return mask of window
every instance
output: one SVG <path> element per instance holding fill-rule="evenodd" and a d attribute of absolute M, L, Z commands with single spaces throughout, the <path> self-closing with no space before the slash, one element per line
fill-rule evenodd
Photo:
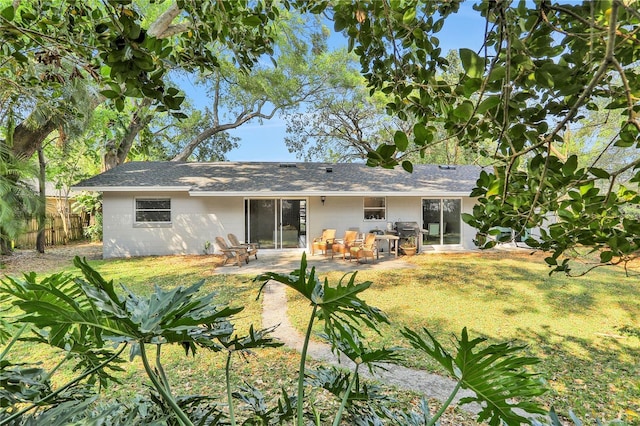
<path fill-rule="evenodd" d="M 364 220 L 386 220 L 386 199 L 383 197 L 364 197 Z"/>
<path fill-rule="evenodd" d="M 135 199 L 135 223 L 171 223 L 171 200 L 168 198 L 158 198 L 154 199 Z"/>

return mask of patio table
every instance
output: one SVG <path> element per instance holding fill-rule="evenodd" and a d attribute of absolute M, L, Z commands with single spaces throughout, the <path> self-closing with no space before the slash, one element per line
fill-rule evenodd
<path fill-rule="evenodd" d="M 393 240 L 394 242 L 394 250 L 395 256 L 397 259 L 398 252 L 398 248 L 397 246 L 399 238 L 397 235 L 386 234 L 382 235 L 376 235 L 376 241 L 380 241 L 385 240 L 387 241 L 388 249 L 389 254 L 391 251 L 391 246 Z M 380 250 L 376 251 L 376 258 L 379 259 L 379 251 Z"/>

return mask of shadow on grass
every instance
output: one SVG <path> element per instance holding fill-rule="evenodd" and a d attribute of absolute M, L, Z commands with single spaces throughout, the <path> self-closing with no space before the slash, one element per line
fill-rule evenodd
<path fill-rule="evenodd" d="M 625 343 L 629 338 L 618 336 L 614 338 L 602 336 L 594 342 L 581 338 L 560 335 L 551 331 L 535 332 L 530 329 L 519 329 L 518 340 L 532 342 L 529 350 L 543 359 L 537 369 L 549 383 L 552 390 L 544 399 L 545 403 L 553 406 L 565 417 L 571 409 L 582 419 L 590 418 L 610 421 L 616 419 L 635 423 L 639 419 L 631 414 L 640 412 L 640 388 L 636 379 L 640 373 L 640 349 L 631 347 Z"/>

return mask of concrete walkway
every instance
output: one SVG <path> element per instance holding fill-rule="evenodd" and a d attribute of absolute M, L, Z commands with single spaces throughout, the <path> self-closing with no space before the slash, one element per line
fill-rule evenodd
<path fill-rule="evenodd" d="M 360 370 L 361 375 L 401 389 L 413 391 L 442 402 L 447 400 L 456 384 L 454 380 L 443 376 L 392 364 L 380 363 L 382 369 L 378 369 L 373 376 L 365 367 Z M 291 325 L 287 313 L 287 299 L 284 285 L 270 280 L 263 290 L 262 328 L 276 327 L 272 336 L 280 340 L 287 346 L 300 352 L 303 345 L 303 335 Z M 416 268 L 402 257 L 396 258 L 392 253 L 382 253 L 379 259 L 372 263 L 361 263 L 345 261 L 337 257 L 333 259 L 329 256 L 318 255 L 314 256 L 307 255 L 308 269 L 315 267 L 318 273 L 334 271 L 350 272 L 367 270 L 402 269 Z M 302 251 L 294 250 L 290 251 L 260 252 L 257 260 L 252 258 L 247 266 L 226 266 L 216 271 L 216 273 L 244 274 L 257 275 L 265 271 L 287 273 L 299 268 Z M 353 370 L 354 364 L 344 356 L 339 358 L 331 352 L 329 345 L 312 340 L 308 349 L 308 355 L 313 359 Z M 478 414 L 481 408 L 477 403 L 460 405 L 460 409 L 473 414 Z M 461 389 L 454 399 L 452 405 L 457 404 L 460 399 L 469 396 L 473 396 L 473 392 Z M 514 409 L 519 414 L 526 417 L 532 416 L 519 409 Z"/>
<path fill-rule="evenodd" d="M 443 376 L 387 363 L 379 365 L 384 369 L 378 369 L 373 377 L 365 368 L 360 370 L 362 376 L 374 379 L 386 384 L 413 391 L 423 394 L 426 398 L 433 398 L 443 402 L 448 398 L 455 385 L 454 381 Z M 303 343 L 303 335 L 292 326 L 287 315 L 287 299 L 284 285 L 271 281 L 265 287 L 263 291 L 263 301 L 262 324 L 263 328 L 277 326 L 272 335 L 283 342 L 286 346 L 301 351 Z M 374 269 L 393 269 L 412 268 L 413 266 L 402 259 L 391 256 L 387 256 L 372 264 L 357 264 L 336 259 L 329 261 L 321 256 L 308 257 L 309 268 L 315 265 L 317 272 L 323 272 L 337 270 L 348 272 L 353 270 Z M 354 364 L 344 356 L 339 359 L 331 351 L 329 345 L 312 341 L 309 346 L 308 353 L 311 358 L 345 368 L 354 369 Z M 286 256 L 267 269 L 261 269 L 276 272 L 290 272 L 299 267 L 299 263 L 301 254 L 297 253 L 295 265 L 287 265 Z M 459 408 L 472 413 L 478 413 L 480 408 L 477 404 L 465 404 Z M 460 390 L 454 400 L 454 405 L 462 397 L 473 395 L 470 391 Z M 250 273 L 246 269 L 241 273 Z"/>

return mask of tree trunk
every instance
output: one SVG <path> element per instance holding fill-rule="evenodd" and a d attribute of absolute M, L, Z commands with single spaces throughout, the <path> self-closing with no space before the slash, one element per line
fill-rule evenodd
<path fill-rule="evenodd" d="M 36 250 L 40 253 L 45 253 L 45 236 L 46 214 L 46 209 L 45 168 L 46 166 L 42 147 L 41 143 L 37 150 L 39 162 L 39 177 L 38 181 L 39 185 L 39 196 L 40 202 L 37 211 L 37 216 L 38 230 L 36 240 Z"/>
<path fill-rule="evenodd" d="M 12 251 L 11 242 L 10 240 L 4 238 L 0 238 L 0 255 L 7 256 L 12 255 Z"/>
<path fill-rule="evenodd" d="M 125 135 L 118 145 L 116 140 L 109 140 L 105 147 L 105 153 L 103 157 L 103 171 L 109 170 L 125 162 L 126 159 L 135 139 L 142 129 L 144 129 L 152 119 L 152 115 L 148 109 L 152 102 L 150 98 L 145 98 L 137 107 L 126 130 Z"/>
<path fill-rule="evenodd" d="M 28 159 L 42 146 L 42 143 L 49 134 L 54 131 L 57 127 L 52 120 L 47 121 L 44 125 L 36 129 L 28 128 L 25 124 L 26 120 L 15 127 L 13 138 L 12 152 L 17 158 Z"/>

